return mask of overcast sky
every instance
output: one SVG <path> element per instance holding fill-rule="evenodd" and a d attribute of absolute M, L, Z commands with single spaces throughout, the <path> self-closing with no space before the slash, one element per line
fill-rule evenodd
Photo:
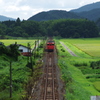
<path fill-rule="evenodd" d="M 17 18 L 19 17 L 21 19 L 25 19 L 25 20 L 34 15 L 42 11 L 55 10 L 64 10 L 69 11 L 69 10 L 78 8 L 87 4 L 94 3 L 100 1 L 100 0 L 0 0 L 0 15 L 3 15 L 8 17 Z"/>

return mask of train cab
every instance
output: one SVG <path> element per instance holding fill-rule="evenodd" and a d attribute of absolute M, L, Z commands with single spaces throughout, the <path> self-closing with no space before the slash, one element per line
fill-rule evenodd
<path fill-rule="evenodd" d="M 47 41 L 46 47 L 46 51 L 49 52 L 53 52 L 54 50 L 55 42 L 53 41 Z"/>

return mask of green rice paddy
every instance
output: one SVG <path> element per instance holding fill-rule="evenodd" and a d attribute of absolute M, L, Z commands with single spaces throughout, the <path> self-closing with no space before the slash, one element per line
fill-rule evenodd
<path fill-rule="evenodd" d="M 0 42 L 3 42 L 5 44 L 3 45 L 9 46 L 7 45 L 14 44 L 16 41 L 18 45 L 19 44 L 26 46 L 27 46 L 29 42 L 31 46 L 34 47 L 36 39 L 35 41 L 35 39 L 33 40 L 11 40 L 13 39 L 8 40 L 4 39 L 6 40 L 0 40 Z"/>
<path fill-rule="evenodd" d="M 92 38 L 88 39 L 64 39 L 60 41 L 62 41 L 66 44 L 67 43 L 69 43 L 73 45 L 82 51 L 83 51 L 91 56 L 96 57 L 100 57 L 100 38 L 95 38 L 91 39 Z"/>

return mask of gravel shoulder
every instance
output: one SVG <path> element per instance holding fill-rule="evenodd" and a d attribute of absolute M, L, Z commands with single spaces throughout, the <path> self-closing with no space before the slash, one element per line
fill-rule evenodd
<path fill-rule="evenodd" d="M 65 49 L 73 56 L 77 56 L 74 52 L 69 49 L 63 42 L 60 42 Z"/>

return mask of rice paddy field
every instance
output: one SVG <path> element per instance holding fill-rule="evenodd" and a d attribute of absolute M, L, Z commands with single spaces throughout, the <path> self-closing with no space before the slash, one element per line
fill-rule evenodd
<path fill-rule="evenodd" d="M 83 51 L 90 55 L 91 56 L 96 57 L 100 57 L 100 38 L 93 38 L 85 39 L 87 38 L 83 39 L 85 38 L 81 39 L 64 39 L 60 41 L 62 41 L 66 44 L 69 43 L 73 45 L 82 51 Z"/>
<path fill-rule="evenodd" d="M 7 39 L 3 40 L 0 40 L 0 42 L 3 42 L 5 44 L 3 45 L 9 46 L 7 45 L 14 44 L 16 41 L 18 45 L 19 44 L 26 46 L 28 45 L 29 42 L 31 46 L 34 47 L 36 39 L 35 41 L 35 39 L 31 40 L 22 40 L 24 39 L 20 40 L 15 40 L 11 39 L 7 40 L 9 39 L 5 40 Z"/>

